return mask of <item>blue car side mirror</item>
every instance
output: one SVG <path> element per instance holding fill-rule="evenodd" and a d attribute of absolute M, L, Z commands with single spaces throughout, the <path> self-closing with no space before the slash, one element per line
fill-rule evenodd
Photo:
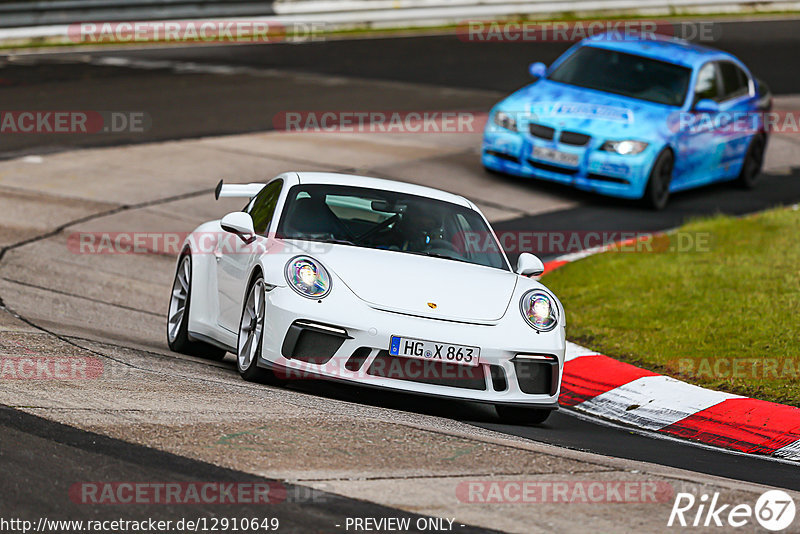
<path fill-rule="evenodd" d="M 718 103 L 710 99 L 701 99 L 696 103 L 694 107 L 694 111 L 705 113 L 715 113 L 719 112 L 719 107 Z"/>
<path fill-rule="evenodd" d="M 529 72 L 532 77 L 537 78 L 541 78 L 545 76 L 547 71 L 547 68 L 545 64 L 541 62 L 536 62 L 529 65 Z"/>

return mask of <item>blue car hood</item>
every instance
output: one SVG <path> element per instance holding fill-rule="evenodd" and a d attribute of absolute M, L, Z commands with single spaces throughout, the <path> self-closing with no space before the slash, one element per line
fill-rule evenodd
<path fill-rule="evenodd" d="M 543 79 L 517 91 L 498 104 L 497 109 L 520 114 L 524 117 L 530 116 L 530 121 L 554 128 L 572 130 L 607 139 L 632 139 L 648 141 L 660 140 L 670 135 L 669 125 L 678 116 L 679 108 L 559 83 Z"/>

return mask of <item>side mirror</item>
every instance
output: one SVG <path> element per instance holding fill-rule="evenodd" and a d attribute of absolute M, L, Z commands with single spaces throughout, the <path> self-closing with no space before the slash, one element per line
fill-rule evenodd
<path fill-rule="evenodd" d="M 529 65 L 529 72 L 532 77 L 537 78 L 541 78 L 545 76 L 547 71 L 547 68 L 545 64 L 541 62 L 535 62 Z"/>
<path fill-rule="evenodd" d="M 703 113 L 715 113 L 719 112 L 719 107 L 718 103 L 710 99 L 701 99 L 695 104 L 694 109 L 695 111 Z"/>
<path fill-rule="evenodd" d="M 516 273 L 523 276 L 538 276 L 544 273 L 544 266 L 542 261 L 536 256 L 530 253 L 521 253 L 517 262 Z"/>
<path fill-rule="evenodd" d="M 239 211 L 235 212 L 232 212 L 224 216 L 220 221 L 221 228 L 225 231 L 236 234 L 245 241 L 252 240 L 255 234 L 252 217 L 247 213 Z"/>

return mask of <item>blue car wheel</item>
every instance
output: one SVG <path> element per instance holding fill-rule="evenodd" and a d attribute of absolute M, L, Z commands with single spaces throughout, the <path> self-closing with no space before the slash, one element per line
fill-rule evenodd
<path fill-rule="evenodd" d="M 752 189 L 757 183 L 763 163 L 766 144 L 766 140 L 764 136 L 760 134 L 753 137 L 748 148 L 745 158 L 743 162 L 741 171 L 737 181 L 739 185 L 747 189 Z"/>
<path fill-rule="evenodd" d="M 669 191 L 674 165 L 674 157 L 672 151 L 668 149 L 664 149 L 659 155 L 654 164 L 651 170 L 643 198 L 645 205 L 655 210 L 662 210 L 667 204 L 669 197 Z"/>

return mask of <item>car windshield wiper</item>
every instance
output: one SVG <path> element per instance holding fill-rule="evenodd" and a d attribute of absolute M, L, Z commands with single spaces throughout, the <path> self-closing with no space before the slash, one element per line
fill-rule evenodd
<path fill-rule="evenodd" d="M 339 244 L 355 246 L 359 246 L 358 244 L 352 241 L 344 239 L 338 239 L 333 238 L 329 239 L 324 239 L 319 241 L 325 243 Z"/>
<path fill-rule="evenodd" d="M 419 255 L 438 258 L 445 259 L 467 263 L 474 264 L 474 262 L 462 258 L 458 258 L 439 253 L 426 251 L 405 251 L 403 252 Z"/>
<path fill-rule="evenodd" d="M 336 244 L 340 244 L 354 246 L 361 246 L 354 242 L 349 240 L 333 238 L 319 238 L 309 237 L 293 236 L 286 239 L 291 239 L 324 243 Z"/>

